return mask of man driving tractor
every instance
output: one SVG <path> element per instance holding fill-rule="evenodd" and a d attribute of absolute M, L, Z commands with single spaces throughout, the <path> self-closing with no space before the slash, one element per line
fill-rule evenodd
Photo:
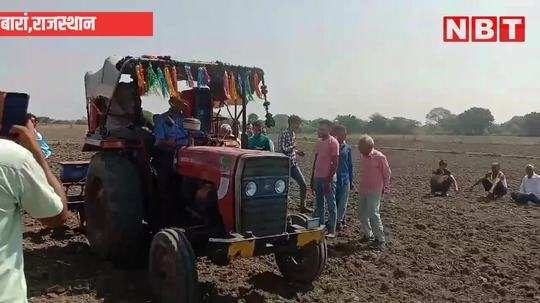
<path fill-rule="evenodd" d="M 173 96 L 169 100 L 169 110 L 155 117 L 154 125 L 155 147 L 156 147 L 154 160 L 156 165 L 159 194 L 161 198 L 162 204 L 160 208 L 161 217 L 164 222 L 171 222 L 169 214 L 174 213 L 174 200 L 171 194 L 171 180 L 174 175 L 174 167 L 173 162 L 177 148 L 188 145 L 189 141 L 188 133 L 183 126 L 183 121 L 184 117 L 183 112 L 186 105 L 182 99 Z"/>

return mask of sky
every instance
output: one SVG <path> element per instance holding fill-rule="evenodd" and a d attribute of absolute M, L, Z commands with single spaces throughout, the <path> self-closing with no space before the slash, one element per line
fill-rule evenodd
<path fill-rule="evenodd" d="M 400 116 L 424 121 L 426 113 L 432 108 L 442 106 L 457 114 L 473 106 L 490 108 L 497 122 L 504 122 L 514 116 L 540 110 L 540 0 L 504 1 L 441 0 L 437 1 L 336 1 L 302 0 L 156 1 L 121 0 L 115 1 L 26 1 L 20 0 L 0 3 L 0 11 L 154 11 L 154 37 L 93 37 L 89 38 L 65 37 L 0 38 L 0 90 L 28 92 L 31 96 L 30 110 L 38 115 L 69 119 L 85 116 L 83 77 L 86 71 L 98 71 L 106 57 L 114 54 L 123 56 L 149 54 L 175 56 L 185 60 L 219 61 L 264 68 L 269 92 L 270 110 L 274 113 L 297 114 L 308 119 L 319 117 L 332 118 L 340 114 L 352 114 L 364 119 L 377 112 L 389 117 Z M 446 15 L 489 16 L 522 15 L 526 17 L 526 43 L 446 43 L 442 42 L 442 18 Z M 166 100 L 147 101 L 150 109 L 165 108 Z M 263 113 L 262 102 L 252 102 L 248 112 Z"/>

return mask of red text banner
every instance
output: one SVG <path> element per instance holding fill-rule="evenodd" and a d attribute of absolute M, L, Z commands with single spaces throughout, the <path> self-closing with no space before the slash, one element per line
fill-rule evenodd
<path fill-rule="evenodd" d="M 153 36 L 153 12 L 0 12 L 0 36 Z"/>

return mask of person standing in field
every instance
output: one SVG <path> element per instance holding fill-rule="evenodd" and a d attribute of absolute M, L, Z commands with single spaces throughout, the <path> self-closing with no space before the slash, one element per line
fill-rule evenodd
<path fill-rule="evenodd" d="M 303 174 L 299 166 L 297 156 L 303 157 L 304 153 L 297 148 L 296 137 L 296 133 L 299 129 L 301 125 L 301 117 L 292 114 L 288 119 L 288 128 L 281 133 L 278 138 L 278 145 L 279 151 L 289 157 L 291 162 L 290 173 L 291 178 L 297 183 L 300 189 L 300 211 L 306 213 L 314 212 L 306 206 L 306 201 L 307 185 Z"/>
<path fill-rule="evenodd" d="M 486 192 L 488 192 L 487 198 L 491 200 L 495 200 L 502 197 L 507 194 L 508 188 L 507 181 L 505 176 L 501 169 L 499 162 L 494 162 L 491 166 L 491 171 L 487 173 L 484 177 L 480 178 L 476 183 L 471 186 L 469 190 L 472 190 L 477 184 L 482 184 Z"/>
<path fill-rule="evenodd" d="M 325 209 L 328 207 L 329 219 L 326 225 L 327 231 L 327 237 L 335 239 L 336 233 L 337 213 L 335 192 L 336 184 L 336 175 L 339 159 L 339 142 L 329 134 L 333 124 L 327 120 L 322 120 L 319 124 L 317 133 L 320 139 L 317 143 L 315 149 L 315 157 L 311 179 L 311 188 L 315 193 L 315 209 L 312 217 L 319 218 L 320 225 L 325 224 Z"/>
<path fill-rule="evenodd" d="M 389 164 L 385 155 L 374 148 L 374 141 L 370 136 L 364 135 L 359 139 L 358 145 L 360 156 L 360 164 L 362 168 L 360 178 L 358 189 L 359 193 L 359 199 L 360 219 L 365 235 L 365 240 L 370 242 L 380 250 L 385 250 L 386 244 L 383 225 L 380 215 L 380 205 L 383 195 L 388 192 L 390 183 L 391 170 Z"/>
<path fill-rule="evenodd" d="M 253 123 L 253 134 L 248 140 L 248 149 L 257 150 L 267 151 L 271 151 L 271 147 L 269 138 L 263 132 L 264 125 L 262 120 L 258 120 Z"/>
<path fill-rule="evenodd" d="M 68 217 L 67 202 L 63 188 L 61 184 L 52 172 L 36 139 L 35 132 L 32 122 L 28 121 L 26 126 L 13 126 L 10 132 L 19 144 L 14 141 L 0 138 L 0 176 L 0 237 L 0 302 L 27 302 L 27 289 L 24 269 L 22 239 L 22 216 L 23 210 L 33 217 L 37 218 L 45 225 L 49 227 L 56 227 L 65 223 Z"/>
<path fill-rule="evenodd" d="M 511 196 L 514 201 L 518 203 L 526 203 L 531 202 L 537 205 L 540 205 L 540 175 L 535 173 L 535 168 L 532 164 L 528 164 L 525 169 L 526 174 L 523 178 L 518 192 L 511 193 Z"/>
<path fill-rule="evenodd" d="M 336 125 L 334 128 L 333 133 L 335 137 L 340 145 L 339 156 L 339 162 L 337 172 L 336 194 L 337 214 L 337 229 L 339 230 L 345 227 L 346 222 L 345 220 L 350 188 L 351 190 L 353 186 L 353 172 L 352 153 L 351 146 L 345 141 L 347 136 L 347 130 L 345 126 L 341 125 Z"/>

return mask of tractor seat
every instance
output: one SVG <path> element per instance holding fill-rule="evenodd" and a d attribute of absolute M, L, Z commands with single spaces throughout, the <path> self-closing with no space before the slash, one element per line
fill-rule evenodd
<path fill-rule="evenodd" d="M 61 167 L 60 179 L 62 183 L 72 183 L 83 182 L 86 178 L 87 173 L 89 164 L 90 161 L 63 161 L 58 163 Z"/>

